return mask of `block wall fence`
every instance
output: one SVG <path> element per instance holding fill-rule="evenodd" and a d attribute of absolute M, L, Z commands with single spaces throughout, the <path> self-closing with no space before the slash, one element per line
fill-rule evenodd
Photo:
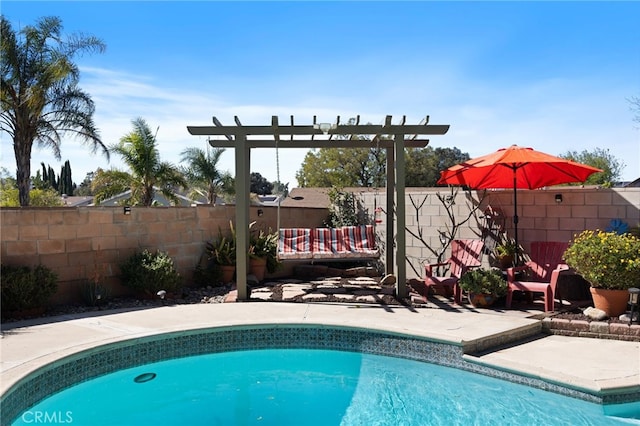
<path fill-rule="evenodd" d="M 145 249 L 166 251 L 174 260 L 176 267 L 188 286 L 192 281 L 193 273 L 203 256 L 205 242 L 215 237 L 219 228 L 228 229 L 230 221 L 235 222 L 235 206 L 199 206 L 195 207 L 132 207 L 130 215 L 125 215 L 122 207 L 38 208 L 0 208 L 0 259 L 3 264 L 32 266 L 43 263 L 59 275 L 59 290 L 51 303 L 56 304 L 75 302 L 80 298 L 79 285 L 98 270 L 115 295 L 127 294 L 127 289 L 120 285 L 119 265 L 135 252 Z M 587 229 L 605 229 L 613 219 L 620 219 L 631 227 L 640 225 L 640 188 L 597 189 L 573 187 L 561 187 L 544 190 L 518 190 L 519 241 L 526 251 L 532 241 L 570 241 L 573 235 Z M 503 190 L 480 192 L 459 190 L 455 196 L 453 211 L 458 222 L 468 216 L 472 206 L 480 204 L 480 208 L 459 231 L 457 238 L 480 238 L 486 224 L 483 214 L 488 205 L 502 212 L 504 229 L 509 236 L 513 237 L 513 190 Z M 406 192 L 407 227 L 416 233 L 421 227 L 423 237 L 432 248 L 440 247 L 439 232 L 451 223 L 446 211 L 436 194 L 451 195 L 449 188 L 408 188 Z M 280 207 L 280 227 L 320 227 L 329 211 L 323 208 Z M 419 278 L 414 269 L 422 272 L 422 263 L 435 261 L 434 255 L 422 242 L 407 233 L 407 278 Z M 260 229 L 277 228 L 277 207 L 251 207 L 250 217 Z M 384 206 L 385 192 L 383 188 L 377 191 L 367 190 L 356 194 L 362 203 L 366 214 L 373 220 L 375 206 Z M 386 213 L 382 213 L 376 229 L 380 241 L 385 242 Z M 292 266 L 288 264 L 278 275 L 291 274 Z M 562 194 L 562 203 L 556 202 L 556 194 Z M 416 211 L 413 203 L 422 206 Z"/>
<path fill-rule="evenodd" d="M 50 303 L 55 304 L 78 302 L 81 294 L 81 284 L 98 272 L 115 296 L 129 294 L 128 289 L 119 283 L 120 265 L 136 252 L 144 249 L 165 251 L 171 256 L 186 285 L 191 285 L 195 269 L 202 259 L 206 241 L 216 238 L 219 229 L 228 230 L 230 222 L 235 222 L 235 206 L 199 206 L 195 207 L 132 207 L 129 214 L 124 214 L 124 207 L 28 208 L 0 208 L 0 220 L 1 262 L 6 265 L 31 266 L 42 264 L 52 269 L 58 276 L 58 292 Z M 328 215 L 327 209 L 296 209 L 295 214 L 283 206 L 280 213 L 281 220 L 296 226 L 319 226 Z M 264 229 L 275 228 L 277 221 L 277 208 L 260 207 L 260 216 L 257 208 L 251 207 L 250 219 Z"/>
<path fill-rule="evenodd" d="M 607 229 L 612 219 L 620 219 L 631 227 L 640 227 L 640 188 L 584 188 L 570 186 L 536 190 L 517 190 L 518 212 L 518 241 L 527 252 L 532 241 L 571 241 L 574 235 L 586 229 Z M 510 238 L 514 237 L 513 215 L 514 211 L 513 190 L 472 191 L 468 193 L 460 189 L 456 192 L 452 210 L 458 223 L 464 220 L 474 206 L 479 205 L 477 212 L 459 230 L 456 238 L 481 238 L 486 224 L 483 213 L 488 206 L 502 213 L 503 230 Z M 451 224 L 447 211 L 438 198 L 438 193 L 444 196 L 452 195 L 450 188 L 406 188 L 406 226 L 417 235 L 420 227 L 424 240 L 433 248 L 440 248 L 439 232 Z M 407 232 L 406 236 L 407 278 L 420 278 L 423 270 L 422 264 L 436 261 L 435 255 L 420 241 Z M 369 190 L 357 194 L 367 212 L 373 216 L 374 207 L 384 205 L 386 191 L 382 188 L 376 192 Z M 385 241 L 386 213 L 376 228 L 381 241 Z M 562 202 L 556 202 L 556 194 L 562 195 Z M 485 255 L 484 264 L 488 266 L 489 258 Z M 421 206 L 417 211 L 413 204 Z M 421 271 L 419 276 L 414 270 Z"/>

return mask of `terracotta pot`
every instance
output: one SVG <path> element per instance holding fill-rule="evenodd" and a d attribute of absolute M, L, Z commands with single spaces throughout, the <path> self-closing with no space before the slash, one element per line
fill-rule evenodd
<path fill-rule="evenodd" d="M 468 295 L 469 301 L 473 306 L 479 308 L 492 306 L 491 305 L 495 302 L 496 298 L 493 294 L 476 293 L 470 292 Z"/>
<path fill-rule="evenodd" d="M 514 259 L 514 255 L 505 255 L 503 256 L 499 256 L 498 258 L 500 266 L 500 269 L 505 270 L 513 266 Z"/>
<path fill-rule="evenodd" d="M 597 288 L 591 287 L 590 290 L 594 304 L 594 307 L 603 311 L 610 317 L 616 317 L 626 312 L 629 298 L 629 294 L 628 290 L 614 290 Z"/>
<path fill-rule="evenodd" d="M 221 265 L 220 268 L 222 273 L 222 277 L 221 278 L 223 283 L 226 284 L 232 281 L 233 281 L 233 277 L 235 272 L 236 266 L 234 265 Z"/>
<path fill-rule="evenodd" d="M 254 275 L 259 282 L 263 282 L 266 272 L 266 268 L 267 258 L 250 258 L 250 273 Z"/>

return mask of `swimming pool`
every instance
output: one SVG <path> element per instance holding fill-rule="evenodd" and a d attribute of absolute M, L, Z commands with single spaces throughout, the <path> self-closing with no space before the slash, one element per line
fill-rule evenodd
<path fill-rule="evenodd" d="M 273 418 L 266 408 L 277 403 L 278 411 L 312 422 L 328 414 L 327 406 L 336 407 L 337 412 L 328 424 L 357 424 L 367 416 L 381 418 L 381 406 L 386 407 L 390 416 L 418 409 L 416 416 L 430 416 L 435 425 L 445 406 L 459 407 L 456 412 L 464 416 L 489 415 L 467 405 L 465 398 L 488 394 L 500 404 L 490 409 L 493 414 L 505 412 L 506 407 L 519 407 L 524 402 L 538 406 L 546 394 L 561 400 L 561 406 L 581 407 L 581 412 L 596 411 L 604 422 L 616 422 L 604 416 L 598 397 L 581 391 L 467 362 L 462 357 L 462 349 L 458 346 L 402 335 L 362 329 L 291 324 L 203 329 L 126 341 L 71 356 L 31 374 L 11 389 L 3 399 L 2 424 L 14 422 L 34 423 L 38 414 L 61 423 L 86 424 L 79 419 L 91 418 L 91 425 L 100 415 L 140 399 L 133 391 L 147 395 L 150 389 L 170 383 L 170 387 L 152 394 L 176 397 L 185 404 L 203 399 L 206 413 L 215 415 L 220 407 L 238 407 L 232 415 L 239 415 L 250 424 L 284 424 Z M 153 422 L 150 416 L 163 412 L 162 418 L 168 419 L 170 414 L 164 410 L 177 406 L 174 401 L 155 398 L 125 410 L 127 415 L 138 416 L 132 422 L 114 421 L 105 424 L 168 424 Z M 320 398 L 312 396 L 324 391 L 314 388 L 309 401 L 322 401 L 320 407 L 309 406 L 302 413 L 297 408 L 306 406 L 303 399 L 292 403 L 288 398 L 303 395 L 309 383 L 323 382 L 334 377 L 342 391 L 336 391 L 334 386 Z M 65 401 L 53 399 L 53 405 L 37 408 L 37 403 L 63 389 L 83 395 L 95 394 L 99 397 L 71 409 Z M 522 384 L 523 397 L 509 403 L 505 399 L 515 384 L 483 376 L 499 377 Z M 193 376 L 187 383 L 187 389 L 204 389 L 204 396 L 176 389 L 178 382 L 175 378 Z M 105 380 L 108 391 L 87 391 L 86 387 Z M 155 373 L 155 379 L 136 384 L 133 379 L 144 373 Z M 266 383 L 276 383 L 278 389 L 290 387 L 296 391 L 277 395 Z M 222 380 L 214 388 L 235 383 L 235 391 L 212 390 L 212 384 Z M 259 411 L 242 411 L 244 402 L 261 400 L 259 405 L 250 404 Z M 277 372 L 278 380 L 261 378 L 262 371 Z M 378 388 L 392 392 L 374 397 L 375 405 L 369 400 Z M 441 390 L 433 394 L 424 394 L 431 387 Z M 235 397 L 230 403 L 222 399 L 226 394 Z M 120 402 L 112 399 L 123 395 L 131 395 Z M 205 364 L 195 367 L 195 360 L 205 359 Z M 227 417 L 221 424 L 236 423 Z M 126 387 L 121 389 L 116 386 L 118 379 Z M 555 403 L 545 401 L 544 406 L 553 407 Z M 417 363 L 413 361 L 426 361 L 437 365 Z M 556 393 L 574 397 L 567 400 Z M 291 377 L 291 383 L 278 379 Z M 233 375 L 239 377 L 240 382 L 232 381 Z M 198 419 L 186 422 L 198 425 Z M 322 352 L 324 358 L 313 358 Z M 454 393 L 442 393 L 443 388 Z M 526 407 L 525 412 L 536 412 Z M 454 368 L 442 370 L 443 366 Z"/>
<path fill-rule="evenodd" d="M 169 360 L 123 370 L 79 384 L 49 398 L 21 414 L 14 425 L 27 425 L 47 416 L 57 422 L 85 425 L 190 425 L 211 424 L 230 425 L 249 424 L 272 425 L 382 425 L 421 424 L 440 425 L 463 424 L 584 424 L 611 425 L 624 423 L 618 419 L 606 417 L 600 405 L 456 369 L 397 358 L 350 352 L 300 349 L 268 350 L 229 352 Z"/>

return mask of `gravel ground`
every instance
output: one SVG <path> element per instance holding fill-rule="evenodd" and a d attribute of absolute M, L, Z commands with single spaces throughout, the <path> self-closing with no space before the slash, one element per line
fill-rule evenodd
<path fill-rule="evenodd" d="M 162 306 L 166 304 L 187 304 L 210 303 L 223 303 L 226 296 L 230 292 L 230 287 L 220 287 L 185 288 L 181 297 L 163 300 L 158 297 L 157 299 L 139 299 L 132 297 L 123 297 L 113 298 L 104 304 L 99 306 L 75 305 L 65 305 L 55 306 L 46 310 L 45 312 L 32 315 L 27 314 L 18 316 L 14 315 L 10 315 L 6 318 L 3 317 L 2 322 L 7 323 L 25 319 L 92 312 L 121 309 L 146 307 L 150 308 Z"/>

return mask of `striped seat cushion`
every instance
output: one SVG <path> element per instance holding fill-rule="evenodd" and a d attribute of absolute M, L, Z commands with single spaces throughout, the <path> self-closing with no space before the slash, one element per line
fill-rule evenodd
<path fill-rule="evenodd" d="M 364 253 L 376 250 L 374 226 L 370 225 L 362 225 L 358 226 L 346 226 L 342 228 L 345 241 L 346 249 L 347 251 Z"/>
<path fill-rule="evenodd" d="M 346 249 L 344 245 L 344 239 L 342 229 L 338 228 L 315 228 L 313 236 L 313 249 L 314 255 L 322 256 L 323 255 L 332 255 L 340 253 L 345 253 Z"/>
<path fill-rule="evenodd" d="M 311 238 L 311 228 L 289 228 L 287 229 L 280 229 L 279 236 L 278 251 L 278 255 L 282 260 L 283 258 L 292 259 L 300 258 L 302 259 L 311 257 L 311 251 L 312 247 Z"/>

